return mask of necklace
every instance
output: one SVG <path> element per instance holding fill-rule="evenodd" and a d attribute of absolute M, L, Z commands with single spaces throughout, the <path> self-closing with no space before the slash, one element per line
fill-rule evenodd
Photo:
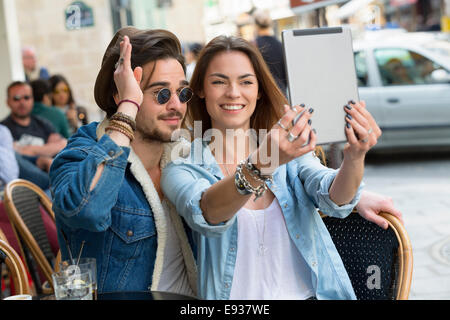
<path fill-rule="evenodd" d="M 256 228 L 257 228 L 258 244 L 258 254 L 261 256 L 265 256 L 266 252 L 267 252 L 267 248 L 264 243 L 265 241 L 266 218 L 266 213 L 264 208 L 263 213 L 263 228 L 262 235 L 260 238 L 259 222 L 258 224 L 257 218 L 256 218 L 254 213 L 251 214 L 255 222 Z"/>
<path fill-rule="evenodd" d="M 260 234 L 259 225 L 254 213 L 252 212 L 250 213 L 253 218 L 254 219 L 257 231 L 258 243 L 258 247 L 257 251 L 260 256 L 265 256 L 266 253 L 268 249 L 267 248 L 264 243 L 265 243 L 265 239 L 266 219 L 266 215 L 265 210 L 267 209 L 266 207 L 266 203 L 264 203 L 263 216 L 263 227 L 262 236 L 260 236 Z M 225 164 L 223 164 L 223 168 L 224 167 L 228 177 L 229 175 L 230 177 L 230 172 Z"/>

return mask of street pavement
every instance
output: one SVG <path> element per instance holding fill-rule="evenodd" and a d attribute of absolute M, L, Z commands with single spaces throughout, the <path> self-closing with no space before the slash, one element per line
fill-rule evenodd
<path fill-rule="evenodd" d="M 396 207 L 402 212 L 405 226 L 412 244 L 414 264 L 410 296 L 410 300 L 450 300 L 450 154 L 425 154 L 419 153 L 397 156 L 389 155 L 372 157 L 368 156 L 364 178 L 366 185 L 366 190 L 377 192 L 391 197 Z"/>

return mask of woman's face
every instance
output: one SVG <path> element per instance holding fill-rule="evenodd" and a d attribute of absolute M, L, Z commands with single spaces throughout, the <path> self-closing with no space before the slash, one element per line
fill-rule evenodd
<path fill-rule="evenodd" d="M 63 82 L 59 82 L 55 87 L 53 92 L 53 96 L 54 104 L 58 106 L 64 106 L 68 104 L 69 96 L 69 89 L 67 85 Z"/>
<path fill-rule="evenodd" d="M 206 71 L 203 87 L 203 91 L 200 97 L 205 99 L 207 111 L 211 118 L 212 127 L 220 130 L 231 129 L 242 129 L 246 130 L 250 128 L 250 118 L 254 111 L 258 97 L 258 83 L 254 69 L 250 60 L 246 54 L 239 51 L 223 51 L 215 56 L 211 61 Z"/>

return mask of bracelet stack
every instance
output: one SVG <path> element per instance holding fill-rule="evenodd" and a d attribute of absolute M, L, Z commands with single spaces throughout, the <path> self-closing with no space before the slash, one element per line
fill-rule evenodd
<path fill-rule="evenodd" d="M 134 132 L 136 128 L 136 124 L 134 119 L 131 117 L 121 112 L 116 112 L 109 120 L 109 124 L 107 128 L 106 126 L 106 130 L 111 130 L 120 132 L 126 136 L 132 141 L 134 138 Z"/>
<path fill-rule="evenodd" d="M 237 167 L 235 177 L 235 185 L 239 193 L 243 195 L 247 195 L 251 193 L 255 194 L 255 201 L 264 194 L 267 189 L 266 181 L 268 180 L 272 181 L 272 176 L 262 176 L 259 170 L 248 160 L 241 161 Z M 255 187 L 248 181 L 243 172 L 244 167 L 248 171 L 253 178 L 261 183 L 256 187 Z"/>

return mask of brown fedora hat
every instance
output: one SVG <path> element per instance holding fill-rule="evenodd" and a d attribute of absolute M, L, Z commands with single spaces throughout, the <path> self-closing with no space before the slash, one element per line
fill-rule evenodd
<path fill-rule="evenodd" d="M 117 92 L 117 89 L 114 80 L 115 63 L 120 59 L 120 43 L 125 35 L 129 37 L 132 48 L 131 65 L 132 69 L 143 65 L 148 62 L 170 57 L 178 60 L 185 70 L 184 58 L 181 51 L 181 45 L 177 37 L 169 31 L 158 29 L 151 29 L 143 30 L 132 27 L 124 27 L 117 31 L 108 46 L 103 57 L 101 68 L 97 76 L 94 88 L 94 97 L 98 106 L 107 113 L 107 117 L 112 116 L 117 110 L 117 106 L 112 96 Z"/>

